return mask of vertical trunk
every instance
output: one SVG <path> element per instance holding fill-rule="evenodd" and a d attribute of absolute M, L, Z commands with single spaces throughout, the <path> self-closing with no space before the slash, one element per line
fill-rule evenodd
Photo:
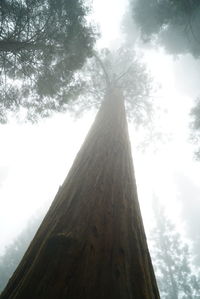
<path fill-rule="evenodd" d="M 59 190 L 51 207 L 18 268 L 0 297 L 2 299 L 12 298 L 29 299 L 140 299 L 157 299 L 159 296 L 145 237 L 137 196 L 136 186 L 134 177 L 124 104 L 119 90 L 113 90 L 108 93 L 92 127 L 70 171 L 68 176 Z"/>

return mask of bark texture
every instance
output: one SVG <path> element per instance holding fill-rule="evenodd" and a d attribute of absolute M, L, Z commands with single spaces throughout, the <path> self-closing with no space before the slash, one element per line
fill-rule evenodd
<path fill-rule="evenodd" d="M 24 257 L 0 298 L 1 299 L 15 298 L 20 299 L 131 299 L 160 299 L 157 287 L 147 245 L 138 202 L 133 168 L 123 99 L 118 89 L 112 89 L 107 94 L 94 123 L 66 179 L 60 188 L 45 218 Z"/>

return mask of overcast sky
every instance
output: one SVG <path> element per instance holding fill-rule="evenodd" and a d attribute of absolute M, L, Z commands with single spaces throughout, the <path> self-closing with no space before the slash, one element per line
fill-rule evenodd
<path fill-rule="evenodd" d="M 198 90 L 200 85 L 199 66 L 190 55 L 176 61 L 173 57 L 167 55 L 161 50 L 140 49 L 144 60 L 151 71 L 155 81 L 161 85 L 157 99 L 165 112 L 158 116 L 156 126 L 167 136 L 164 144 L 157 142 L 156 146 L 152 145 L 143 153 L 135 147 L 139 144 L 140 136 L 130 124 L 130 135 L 133 151 L 133 157 L 136 173 L 136 177 L 140 202 L 147 230 L 152 225 L 151 206 L 152 195 L 156 194 L 166 207 L 168 212 L 182 231 L 185 226 L 187 232 L 191 234 L 191 218 L 195 213 L 196 209 L 189 208 L 193 204 L 200 209 L 200 190 L 197 186 L 200 175 L 199 163 L 193 160 L 194 147 L 188 142 L 189 134 L 188 126 L 190 119 L 189 112 L 192 106 L 194 98 L 198 95 Z M 0 150 L 0 252 L 22 229 L 26 224 L 29 218 L 42 209 L 46 209 L 53 199 L 57 190 L 64 180 L 76 154 L 81 145 L 88 130 L 94 118 L 95 114 L 91 112 L 86 114 L 80 119 L 75 121 L 68 113 L 56 115 L 50 119 L 41 121 L 38 125 L 26 124 L 19 124 L 13 119 L 9 124 L 0 126 L 1 145 Z M 127 1 L 123 0 L 102 1 L 96 0 L 94 4 L 94 19 L 101 25 L 102 39 L 98 42 L 98 46 L 112 46 L 118 44 L 123 38 L 120 32 L 120 20 L 127 6 Z M 189 210 L 190 215 L 186 217 Z"/>

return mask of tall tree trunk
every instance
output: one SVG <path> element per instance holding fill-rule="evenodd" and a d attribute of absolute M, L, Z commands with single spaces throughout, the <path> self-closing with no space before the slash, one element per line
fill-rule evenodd
<path fill-rule="evenodd" d="M 123 98 L 119 90 L 113 88 L 107 94 L 94 123 L 66 179 L 60 188 L 47 214 L 29 248 L 13 276 L 10 280 L 0 299 L 16 298 L 25 299 L 139 299 L 160 299 L 157 287 L 147 245 L 138 202 L 129 141 Z"/>

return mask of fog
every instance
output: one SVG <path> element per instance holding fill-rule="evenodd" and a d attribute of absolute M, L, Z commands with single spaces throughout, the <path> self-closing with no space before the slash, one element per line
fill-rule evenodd
<path fill-rule="evenodd" d="M 95 0 L 93 7 L 93 14 L 89 17 L 98 24 L 101 32 L 101 37 L 97 43 L 97 49 L 104 47 L 113 49 L 119 46 L 124 41 L 134 45 L 134 49 L 142 59 L 153 79 L 156 92 L 154 102 L 157 107 L 153 124 L 155 131 L 155 135 L 149 135 L 148 129 L 136 129 L 133 123 L 129 121 L 129 132 L 140 205 L 146 232 L 151 244 L 151 233 L 155 225 L 155 215 L 153 211 L 153 204 L 155 197 L 159 205 L 163 206 L 168 219 L 175 225 L 175 230 L 189 247 L 191 255 L 191 266 L 195 273 L 199 273 L 200 257 L 200 188 L 199 184 L 200 170 L 200 162 L 194 158 L 195 146 L 191 140 L 191 127 L 192 117 L 189 113 L 195 104 L 195 100 L 199 95 L 200 78 L 199 73 L 200 60 L 195 58 L 189 53 L 182 55 L 169 54 L 161 45 L 152 45 L 141 40 L 138 28 L 130 16 L 128 0 L 113 0 L 108 2 Z M 5 254 L 7 249 L 37 215 L 45 215 L 60 186 L 63 182 L 84 139 L 96 115 L 96 109 L 84 113 L 80 118 L 75 119 L 70 112 L 62 113 L 56 113 L 51 117 L 40 121 L 36 124 L 19 122 L 13 115 L 8 124 L 0 125 L 1 144 L 0 151 L 0 255 Z"/>

